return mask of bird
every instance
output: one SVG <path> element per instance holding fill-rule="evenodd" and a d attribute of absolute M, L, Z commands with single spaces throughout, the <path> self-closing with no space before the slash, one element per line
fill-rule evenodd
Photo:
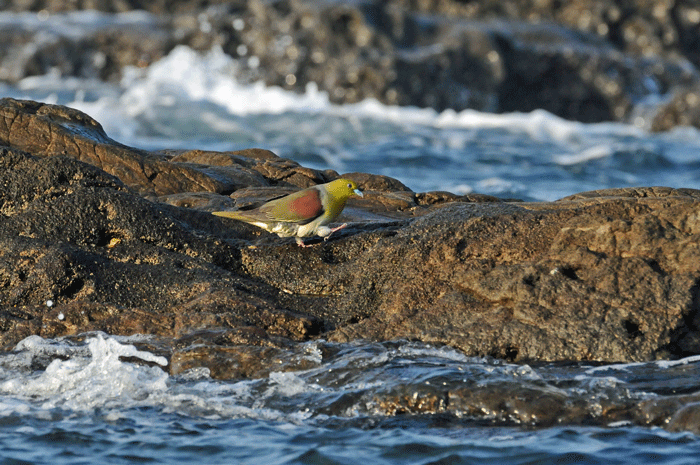
<path fill-rule="evenodd" d="M 249 210 L 221 211 L 212 212 L 213 215 L 235 219 L 254 225 L 282 237 L 295 237 L 296 243 L 302 247 L 311 247 L 303 242 L 302 238 L 317 235 L 327 240 L 331 234 L 347 226 L 346 223 L 334 228 L 327 226 L 337 218 L 345 207 L 347 199 L 354 196 L 363 197 L 363 193 L 354 181 L 340 178 L 328 183 L 313 186 L 280 198 L 272 199 L 259 207 Z"/>

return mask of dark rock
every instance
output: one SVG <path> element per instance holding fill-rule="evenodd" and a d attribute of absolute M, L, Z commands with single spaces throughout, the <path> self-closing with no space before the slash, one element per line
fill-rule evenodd
<path fill-rule="evenodd" d="M 178 152 L 147 152 L 124 146 L 110 139 L 99 124 L 84 113 L 66 107 L 21 100 L 0 99 L 0 144 L 45 156 L 68 156 L 98 167 L 115 176 L 127 185 L 146 195 L 167 195 L 185 192 L 205 192 L 228 193 L 247 185 L 277 185 L 305 187 L 321 182 L 327 182 L 337 177 L 337 173 L 330 171 L 319 171 L 306 168 L 293 161 L 280 158 L 264 150 L 245 150 L 238 152 L 217 153 L 200 151 Z"/>
<path fill-rule="evenodd" d="M 469 355 L 490 356 L 513 361 L 583 361 L 622 362 L 681 357 L 700 353 L 700 190 L 651 187 L 584 192 L 555 202 L 508 202 L 477 195 L 459 196 L 445 192 L 414 193 L 390 178 L 348 173 L 366 187 L 367 196 L 348 205 L 341 220 L 351 223 L 328 241 L 312 240 L 308 249 L 247 224 L 210 215 L 212 208 L 238 207 L 336 177 L 337 173 L 310 170 L 266 151 L 145 153 L 107 139 L 97 122 L 77 111 L 63 107 L 0 99 L 0 318 L 0 345 L 8 349 L 30 334 L 53 338 L 97 330 L 120 335 L 143 333 L 157 337 L 150 349 L 167 357 L 172 375 L 200 367 L 216 378 L 261 377 L 275 371 L 315 368 L 319 362 L 305 356 L 302 342 L 321 338 L 333 342 L 406 339 L 453 346 Z M 541 387 L 503 384 L 496 389 L 462 386 L 376 392 L 364 402 L 375 411 L 387 413 L 445 413 L 507 423 L 546 426 L 558 421 L 574 424 L 619 421 L 696 431 L 697 396 L 670 396 L 646 401 L 574 399 L 562 410 L 563 395 Z M 217 194 L 223 184 L 235 191 Z M 198 182 L 182 180 L 196 173 Z"/>
<path fill-rule="evenodd" d="M 502 200 L 496 197 L 482 194 L 474 194 L 458 195 L 447 192 L 439 191 L 432 191 L 434 192 L 420 193 L 416 195 L 416 202 L 420 205 L 429 205 L 460 201 L 469 202 L 502 202 Z"/>
<path fill-rule="evenodd" d="M 689 189 L 652 188 L 616 189 L 580 194 L 552 203 L 502 202 L 486 197 L 463 197 L 443 192 L 415 194 L 391 178 L 348 174 L 369 188 L 365 199 L 352 200 L 341 219 L 352 223 L 330 241 L 304 249 L 250 225 L 209 215 L 208 210 L 256 204 L 317 182 L 325 182 L 337 173 L 313 171 L 266 151 L 151 153 L 131 149 L 108 139 L 94 120 L 79 112 L 62 107 L 4 99 L 0 135 L 2 144 L 1 199 L 3 251 L 1 301 L 5 308 L 3 342 L 8 344 L 46 324 L 43 314 L 83 303 L 95 309 L 87 319 L 66 310 L 67 319 L 51 326 L 57 334 L 100 329 L 123 334 L 138 326 L 156 334 L 180 337 L 193 328 L 251 326 L 298 341 L 322 334 L 333 341 L 409 339 L 448 344 L 474 355 L 490 355 L 511 360 L 574 360 L 629 361 L 697 354 L 700 265 L 700 225 L 696 214 L 700 193 Z M 122 181 L 150 196 L 150 192 L 184 190 L 159 197 L 164 203 L 147 201 Z M 197 173 L 198 183 L 184 182 L 173 173 Z M 225 176 L 232 195 L 217 194 Z M 46 300 L 56 301 L 56 307 L 46 309 Z M 247 179 L 254 187 L 238 188 Z M 221 166 L 233 171 L 222 175 Z"/>
<path fill-rule="evenodd" d="M 51 21 L 46 21 L 46 27 L 39 26 L 35 29 L 6 25 L 0 31 L 0 80 L 15 82 L 27 76 L 41 75 L 51 72 L 66 76 L 77 76 L 104 80 L 115 81 L 121 77 L 125 66 L 144 67 L 165 56 L 176 44 L 176 39 L 163 22 L 155 17 L 145 18 L 135 18 L 131 21 L 111 21 L 110 15 L 104 15 L 101 28 L 88 31 L 83 35 L 76 34 L 77 31 L 69 26 L 62 30 L 60 27 L 50 27 Z"/>
<path fill-rule="evenodd" d="M 140 332 L 176 336 L 200 326 L 226 327 L 255 324 L 291 338 L 307 338 L 306 332 L 317 330 L 317 320 L 293 314 L 272 302 L 268 295 L 279 292 L 231 272 L 241 266 L 237 248 L 208 233 L 218 223 L 208 214 L 151 203 L 130 191 L 115 178 L 92 166 L 64 157 L 37 158 L 14 149 L 2 148 L 0 152 L 0 183 L 3 187 L 0 201 L 2 216 L 0 271 L 2 277 L 0 345 L 16 343 L 18 338 L 31 333 L 52 337 L 95 329 L 117 334 Z M 57 305 L 48 307 L 46 301 L 52 301 Z"/>
<path fill-rule="evenodd" d="M 238 328 L 215 336 L 216 345 L 212 345 L 212 334 L 199 333 L 189 337 L 180 339 L 178 343 L 185 343 L 184 348 L 173 351 L 170 361 L 170 372 L 174 375 L 195 368 L 208 368 L 211 377 L 217 379 L 258 378 L 267 376 L 274 371 L 279 372 L 304 370 L 317 367 L 318 363 L 309 359 L 300 346 L 292 346 L 273 342 L 268 335 L 257 328 Z"/>
<path fill-rule="evenodd" d="M 685 405 L 672 415 L 667 426 L 667 429 L 674 432 L 689 431 L 697 435 L 700 433 L 700 402 L 694 402 Z"/>
<path fill-rule="evenodd" d="M 387 176 L 355 172 L 343 174 L 342 177 L 355 181 L 362 190 L 387 191 L 396 191 L 411 192 L 411 190 L 398 180 L 391 178 Z"/>
<path fill-rule="evenodd" d="M 443 341 L 445 328 L 463 334 L 463 338 L 453 334 L 450 343 L 469 353 L 520 360 L 595 359 L 608 361 L 628 357 L 646 359 L 693 352 L 697 298 L 697 265 L 687 260 L 700 254 L 693 242 L 698 230 L 693 210 L 697 201 L 684 197 L 603 199 L 590 203 L 573 201 L 564 209 L 549 210 L 545 203 L 536 206 L 462 205 L 448 206 L 417 220 L 372 248 L 389 263 L 399 261 L 404 265 L 385 275 L 368 263 L 358 266 L 371 276 L 371 303 L 379 310 L 357 325 L 339 327 L 330 339 L 347 342 L 357 337 L 383 339 L 405 337 L 428 341 Z M 677 313 L 672 324 L 668 319 L 670 310 Z M 436 283 L 451 283 L 445 288 Z"/>
<path fill-rule="evenodd" d="M 684 88 L 676 89 L 669 100 L 658 107 L 652 119 L 650 129 L 654 131 L 666 131 L 678 126 L 691 126 L 700 127 L 700 86 L 696 86 L 692 88 Z"/>
<path fill-rule="evenodd" d="M 550 427 L 560 425 L 579 425 L 607 427 L 614 423 L 631 423 L 637 425 L 663 427 L 671 431 L 679 432 L 683 431 L 698 432 L 700 403 L 698 394 L 656 396 L 642 402 L 634 395 L 622 395 L 618 392 L 608 391 L 603 387 L 594 387 L 576 392 L 566 389 L 552 389 L 552 385 L 538 380 L 526 381 L 530 368 L 526 366 L 516 368 L 522 375 L 516 380 L 499 378 L 484 382 L 465 382 L 427 383 L 406 388 L 400 385 L 387 389 L 378 388 L 370 395 L 366 395 L 368 407 L 385 415 L 420 414 L 445 415 L 448 420 L 455 417 L 461 422 L 467 419 L 478 424 L 535 427 Z"/>
<path fill-rule="evenodd" d="M 577 406 L 565 393 L 512 383 L 504 382 L 500 385 L 476 386 L 464 387 L 446 390 L 439 390 L 428 386 L 418 389 L 414 387 L 408 392 L 379 393 L 372 401 L 373 407 L 387 415 L 432 413 L 447 413 L 477 420 L 486 420 L 490 423 L 543 427 L 552 426 L 559 422 L 567 424 L 579 424 L 592 415 L 590 407 L 581 402 Z"/>

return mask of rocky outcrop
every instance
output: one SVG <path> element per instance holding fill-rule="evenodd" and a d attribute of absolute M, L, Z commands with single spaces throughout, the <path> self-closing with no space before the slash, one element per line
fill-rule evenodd
<path fill-rule="evenodd" d="M 212 2 L 137 1 L 31 2 L 30 11 L 36 12 L 38 20 L 29 28 L 4 27 L 0 34 L 0 79 L 11 83 L 26 76 L 56 72 L 65 75 L 118 80 L 126 65 L 143 67 L 163 57 L 179 43 L 204 51 L 216 46 L 238 60 L 237 79 L 246 82 L 259 81 L 301 91 L 310 83 L 327 92 L 332 102 L 346 103 L 374 97 L 384 103 L 459 110 L 468 108 L 496 112 L 546 110 L 564 118 L 582 121 L 625 121 L 662 131 L 679 124 L 697 124 L 700 82 L 698 46 L 700 39 L 700 8 L 681 2 L 652 1 L 641 4 L 617 1 L 533 2 L 486 0 L 463 2 L 454 0 L 424 1 L 311 2 L 298 0 Z M 51 15 L 89 7 L 102 12 L 100 28 L 52 26 Z M 26 11 L 28 2 L 7 0 L 0 3 L 4 10 Z M 144 10 L 135 15 L 113 16 L 134 10 Z"/>
<path fill-rule="evenodd" d="M 700 191 L 664 188 L 620 189 L 579 194 L 556 202 L 529 203 L 504 201 L 479 195 L 462 197 L 442 192 L 416 194 L 391 178 L 356 173 L 344 174 L 358 181 L 367 198 L 350 202 L 343 216 L 351 225 L 329 241 L 304 249 L 250 225 L 209 215 L 210 210 L 246 205 L 338 176 L 334 171 L 314 171 L 266 151 L 157 153 L 143 152 L 111 141 L 91 117 L 64 107 L 6 99 L 0 101 L 0 214 L 0 343 L 8 347 L 30 334 L 52 337 L 99 329 L 116 335 L 143 332 L 170 338 L 196 338 L 207 343 L 215 355 L 205 350 L 177 354 L 180 366 L 226 360 L 224 355 L 240 344 L 282 350 L 291 343 L 320 337 L 333 341 L 410 339 L 454 346 L 471 355 L 489 355 L 510 360 L 575 360 L 630 361 L 698 354 L 700 294 Z"/>
<path fill-rule="evenodd" d="M 338 177 L 334 171 L 314 171 L 260 149 L 226 153 L 197 151 L 152 153 L 127 147 L 107 138 L 97 122 L 76 110 L 34 102 L 1 99 L 0 108 L 0 345 L 8 349 L 29 335 L 52 337 L 75 335 L 97 330 L 118 335 L 151 334 L 144 348 L 167 357 L 172 375 L 203 366 L 214 378 L 262 377 L 273 371 L 313 368 L 315 362 L 304 354 L 302 341 L 319 340 L 319 350 L 334 351 L 334 341 L 409 339 L 453 346 L 470 355 L 486 355 L 514 361 L 633 361 L 680 357 L 700 353 L 700 190 L 652 187 L 585 192 L 554 202 L 525 203 L 477 195 L 459 196 L 445 192 L 415 193 L 391 178 L 360 173 L 343 174 L 357 181 L 367 196 L 350 202 L 341 219 L 351 224 L 326 242 L 318 240 L 308 249 L 246 224 L 210 215 L 211 210 L 251 204 L 294 189 Z M 547 387 L 500 384 L 496 387 L 427 385 L 423 391 L 379 390 L 366 399 L 368 408 L 390 415 L 401 413 L 450 413 L 514 424 L 607 424 L 616 420 L 697 432 L 697 395 L 666 396 L 641 402 L 632 398 L 576 399 L 562 410 L 563 397 Z"/>

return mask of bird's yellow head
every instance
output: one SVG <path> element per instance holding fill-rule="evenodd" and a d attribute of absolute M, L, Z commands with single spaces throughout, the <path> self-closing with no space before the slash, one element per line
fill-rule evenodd
<path fill-rule="evenodd" d="M 359 189 L 354 181 L 346 179 L 337 179 L 327 184 L 327 189 L 330 194 L 334 197 L 340 199 L 346 199 L 352 196 L 356 196 L 363 197 L 363 193 Z"/>

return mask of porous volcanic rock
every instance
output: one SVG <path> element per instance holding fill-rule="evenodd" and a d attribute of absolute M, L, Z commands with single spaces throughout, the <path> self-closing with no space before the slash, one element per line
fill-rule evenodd
<path fill-rule="evenodd" d="M 514 361 L 539 360 L 633 361 L 698 354 L 700 345 L 700 191 L 654 187 L 586 192 L 555 202 L 508 202 L 485 196 L 462 196 L 441 192 L 415 194 L 393 179 L 349 172 L 367 192 L 367 199 L 352 199 L 341 218 L 351 224 L 328 241 L 311 241 L 313 247 L 303 248 L 253 226 L 208 214 L 215 208 L 241 206 L 339 176 L 333 171 L 313 171 L 266 151 L 153 153 L 132 149 L 107 138 L 96 121 L 74 109 L 4 98 L 0 103 L 0 242 L 0 343 L 8 347 L 30 334 L 56 336 L 99 330 L 114 334 L 144 333 L 183 339 L 196 332 L 214 347 L 247 344 L 286 350 L 292 342 L 321 337 L 333 341 L 410 339 L 454 346 L 471 355 L 489 355 Z M 197 351 L 179 355 L 179 366 L 193 366 Z M 226 352 L 218 350 L 209 360 L 221 360 Z M 259 372 L 250 366 L 239 373 Z"/>

